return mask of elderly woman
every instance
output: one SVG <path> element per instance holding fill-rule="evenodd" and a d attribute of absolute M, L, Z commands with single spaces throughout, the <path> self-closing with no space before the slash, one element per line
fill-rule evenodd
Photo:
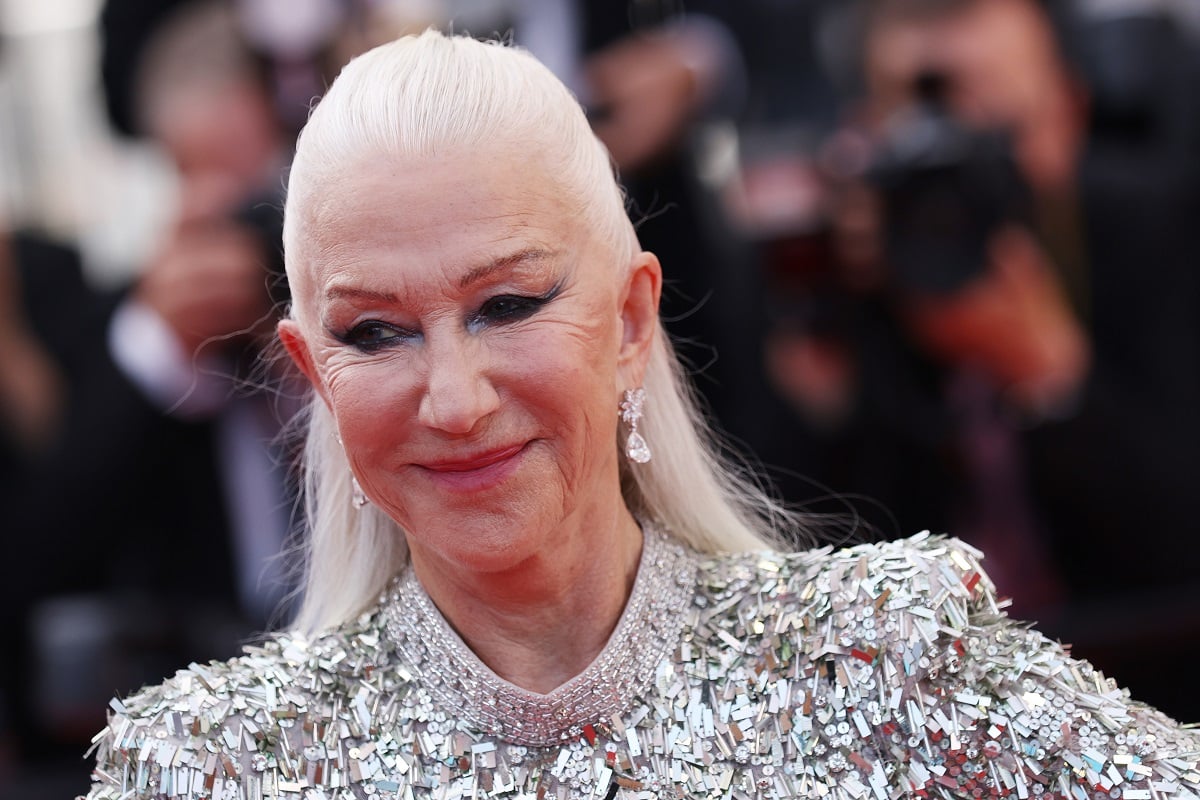
<path fill-rule="evenodd" d="M 529 56 L 512 48 L 428 33 L 380 47 L 350 64 L 317 108 L 299 142 L 286 209 L 285 246 L 295 305 L 279 336 L 315 390 L 307 444 L 310 543 L 307 588 L 297 630 L 276 636 L 231 662 L 189 667 L 164 684 L 113 704 L 89 798 L 824 797 L 885 800 L 906 796 L 1171 800 L 1198 796 L 1200 740 L 1161 714 L 1133 703 L 1098 672 L 1004 615 L 971 549 L 927 535 L 899 543 L 787 555 L 772 551 L 773 531 L 789 520 L 714 457 L 656 316 L 661 277 L 655 256 L 640 251 L 606 155 L 568 91 Z"/>

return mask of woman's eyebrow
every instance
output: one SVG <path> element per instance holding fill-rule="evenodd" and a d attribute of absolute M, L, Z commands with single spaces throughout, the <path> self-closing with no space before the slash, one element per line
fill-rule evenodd
<path fill-rule="evenodd" d="M 336 299 L 365 300 L 378 303 L 393 304 L 397 303 L 397 296 L 390 292 L 384 292 L 353 287 L 339 286 L 335 285 L 328 288 L 325 293 L 326 298 L 331 300 Z"/>
<path fill-rule="evenodd" d="M 504 256 L 483 265 L 470 269 L 458 282 L 459 288 L 465 290 L 498 272 L 521 266 L 543 262 L 551 259 L 554 255 L 552 251 L 539 248 L 530 248 L 510 255 Z"/>
<path fill-rule="evenodd" d="M 541 263 L 551 260 L 555 253 L 551 250 L 539 248 L 529 248 L 509 255 L 503 256 L 469 270 L 457 281 L 459 289 L 466 289 L 477 283 L 481 282 L 498 272 Z M 325 297 L 329 300 L 337 300 L 344 299 L 386 304 L 397 304 L 398 296 L 392 292 L 336 284 L 325 289 Z"/>

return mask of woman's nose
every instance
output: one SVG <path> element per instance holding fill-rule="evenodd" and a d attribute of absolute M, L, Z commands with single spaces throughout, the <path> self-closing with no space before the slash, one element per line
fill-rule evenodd
<path fill-rule="evenodd" d="M 424 393 L 420 401 L 418 416 L 422 424 L 449 434 L 462 435 L 471 433 L 482 420 L 499 407 L 499 397 L 487 375 L 476 343 L 456 337 L 453 341 L 445 341 L 427 351 L 427 379 Z"/>

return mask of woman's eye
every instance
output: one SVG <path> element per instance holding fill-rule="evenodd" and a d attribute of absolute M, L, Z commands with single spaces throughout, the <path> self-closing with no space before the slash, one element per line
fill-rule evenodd
<path fill-rule="evenodd" d="M 556 286 L 544 294 L 536 296 L 508 295 L 501 295 L 491 298 L 483 303 L 478 310 L 468 321 L 469 326 L 474 327 L 490 324 L 519 321 L 530 317 L 557 296 L 562 287 Z"/>
<path fill-rule="evenodd" d="M 384 323 L 371 321 L 362 323 L 356 326 L 343 336 L 339 337 L 346 343 L 365 351 L 373 351 L 411 337 L 411 333 L 393 327 Z"/>
<path fill-rule="evenodd" d="M 481 306 L 476 316 L 481 321 L 499 321 L 525 317 L 532 313 L 540 304 L 537 298 L 533 298 L 510 295 L 505 295 L 490 299 Z"/>

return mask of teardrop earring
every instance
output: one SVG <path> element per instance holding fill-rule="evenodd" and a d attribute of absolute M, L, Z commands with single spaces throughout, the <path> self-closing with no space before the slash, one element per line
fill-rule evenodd
<path fill-rule="evenodd" d="M 625 390 L 624 397 L 619 407 L 620 418 L 631 427 L 626 441 L 625 454 L 631 461 L 641 464 L 649 462 L 653 456 L 646 441 L 639 431 L 639 422 L 644 416 L 644 404 L 646 395 L 644 389 L 640 388 Z"/>

